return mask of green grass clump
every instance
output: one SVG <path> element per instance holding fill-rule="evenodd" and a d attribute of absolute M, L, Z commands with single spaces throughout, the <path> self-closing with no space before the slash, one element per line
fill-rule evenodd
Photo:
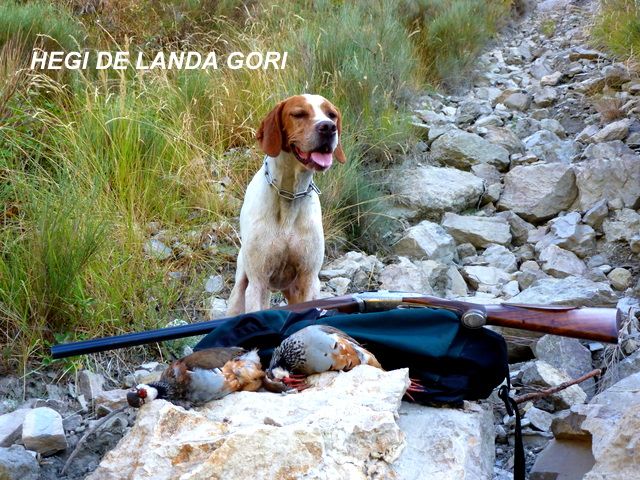
<path fill-rule="evenodd" d="M 640 69 L 640 2 L 636 0 L 603 0 L 596 18 L 592 33 L 594 42 L 601 48 L 607 49 L 624 61 L 628 61 L 636 69 Z"/>
<path fill-rule="evenodd" d="M 197 321 L 205 315 L 204 279 L 213 272 L 232 273 L 238 245 L 236 220 L 247 183 L 263 159 L 254 142 L 255 131 L 264 115 L 282 98 L 304 92 L 322 93 L 343 111 L 343 143 L 348 161 L 319 177 L 327 245 L 333 251 L 344 246 L 379 249 L 379 234 L 385 234 L 385 198 L 373 180 L 373 171 L 388 166 L 413 139 L 407 120 L 412 94 L 428 86 L 450 82 L 468 68 L 477 52 L 508 14 L 509 1 L 376 0 L 368 3 L 319 0 L 272 2 L 228 0 L 171 0 L 167 2 L 120 0 L 95 11 L 84 8 L 92 2 L 70 0 L 11 2 L 0 5 L 0 206 L 0 349 L 0 367 L 23 365 L 28 358 L 46 356 L 46 347 L 57 338 L 80 339 L 158 327 L 177 317 Z M 135 71 L 63 72 L 58 76 L 23 69 L 39 32 L 52 39 L 47 49 L 77 49 L 76 41 L 100 50 L 215 49 L 219 52 L 286 50 L 290 55 L 286 70 Z M 145 248 L 152 237 L 172 249 L 167 259 L 154 258 Z"/>

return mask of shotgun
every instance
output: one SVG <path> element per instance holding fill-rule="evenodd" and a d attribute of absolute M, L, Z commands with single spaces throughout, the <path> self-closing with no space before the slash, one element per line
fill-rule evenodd
<path fill-rule="evenodd" d="M 274 308 L 295 312 L 300 312 L 314 308 L 329 310 L 337 310 L 343 313 L 363 313 L 388 310 L 398 308 L 428 307 L 445 309 L 456 313 L 467 328 L 479 328 L 485 325 L 504 327 L 610 343 L 617 343 L 619 330 L 622 320 L 622 312 L 613 308 L 591 308 L 567 306 L 514 304 L 508 303 L 483 305 L 440 298 L 417 293 L 380 291 L 359 293 L 316 300 Z M 192 324 L 57 345 L 51 348 L 52 357 L 56 359 L 85 354 L 176 339 L 191 336 L 207 334 L 228 320 L 228 318 L 214 320 Z"/>

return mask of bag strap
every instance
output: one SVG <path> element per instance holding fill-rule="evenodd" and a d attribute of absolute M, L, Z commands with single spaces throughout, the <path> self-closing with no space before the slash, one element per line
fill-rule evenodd
<path fill-rule="evenodd" d="M 507 373 L 506 381 L 506 385 L 501 386 L 499 390 L 498 395 L 504 403 L 508 415 L 511 416 L 515 415 L 514 468 L 514 480 L 525 480 L 525 459 L 522 436 L 521 418 L 517 403 L 515 401 L 509 394 L 510 388 L 510 379 Z"/>

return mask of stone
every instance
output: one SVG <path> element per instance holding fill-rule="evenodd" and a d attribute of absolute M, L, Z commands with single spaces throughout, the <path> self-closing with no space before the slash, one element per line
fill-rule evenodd
<path fill-rule="evenodd" d="M 559 121 L 552 119 L 545 118 L 545 119 L 540 120 L 540 127 L 543 129 L 551 132 L 561 139 L 566 137 L 566 133 L 565 129 Z"/>
<path fill-rule="evenodd" d="M 573 61 L 583 59 L 588 60 L 592 60 L 605 59 L 606 57 L 603 53 L 596 50 L 588 49 L 581 47 L 575 47 L 569 54 L 569 60 Z"/>
<path fill-rule="evenodd" d="M 615 140 L 610 142 L 594 143 L 589 144 L 583 151 L 582 156 L 585 160 L 614 160 L 624 156 L 627 159 L 636 158 L 636 154 L 630 147 L 620 140 Z"/>
<path fill-rule="evenodd" d="M 632 236 L 629 240 L 629 244 L 630 248 L 633 253 L 640 254 L 640 234 L 637 234 Z"/>
<path fill-rule="evenodd" d="M 27 449 L 31 450 L 43 455 L 49 455 L 66 449 L 68 445 L 66 439 L 61 415 L 53 409 L 46 407 L 30 409 L 25 416 L 22 428 L 22 442 Z"/>
<path fill-rule="evenodd" d="M 446 213 L 443 218 L 442 225 L 449 234 L 455 239 L 457 243 L 464 243 L 468 242 L 472 244 L 476 247 L 487 247 L 491 244 L 508 245 L 511 240 L 511 236 L 509 224 L 504 218 L 498 217 L 487 217 L 467 215 L 460 215 L 453 213 Z"/>
<path fill-rule="evenodd" d="M 214 294 L 220 293 L 224 288 L 224 278 L 220 275 L 212 275 L 207 278 L 204 289 L 207 293 Z"/>
<path fill-rule="evenodd" d="M 83 370 L 78 374 L 77 387 L 80 394 L 84 395 L 85 399 L 90 401 L 96 398 L 103 390 L 104 378 L 102 375 L 87 370 Z"/>
<path fill-rule="evenodd" d="M 559 95 L 556 89 L 550 86 L 544 86 L 534 93 L 534 97 L 533 101 L 536 106 L 541 107 L 547 107 L 553 105 L 558 99 Z"/>
<path fill-rule="evenodd" d="M 493 417 L 490 409 L 480 404 L 465 402 L 463 409 L 455 409 L 424 407 L 404 401 L 399 411 L 399 425 L 406 437 L 406 446 L 393 466 L 398 479 L 407 480 L 417 480 L 430 479 L 437 480 L 458 479 L 465 480 L 488 479 L 492 477 L 494 458 Z"/>
<path fill-rule="evenodd" d="M 549 245 L 540 252 L 539 261 L 540 259 L 542 270 L 546 273 L 557 278 L 564 278 L 570 276 L 575 276 L 584 275 L 587 269 L 583 261 L 578 258 L 574 253 L 563 249 L 555 245 Z"/>
<path fill-rule="evenodd" d="M 624 291 L 631 286 L 632 276 L 631 272 L 627 269 L 618 267 L 613 269 L 607 276 L 613 288 L 620 291 Z"/>
<path fill-rule="evenodd" d="M 476 248 L 472 244 L 467 242 L 468 243 L 463 243 L 459 244 L 456 248 L 458 255 L 459 259 L 463 259 L 467 257 L 471 257 L 476 256 L 477 252 Z"/>
<path fill-rule="evenodd" d="M 508 273 L 512 273 L 516 271 L 518 267 L 515 255 L 508 249 L 501 245 L 493 244 L 488 246 L 479 258 L 481 262 L 486 263 L 490 266 L 503 270 Z"/>
<path fill-rule="evenodd" d="M 143 247 L 146 254 L 150 257 L 159 260 L 166 260 L 172 256 L 173 252 L 171 248 L 166 245 L 161 241 L 157 239 L 151 239 L 145 243 Z"/>
<path fill-rule="evenodd" d="M 593 467 L 595 461 L 591 452 L 591 443 L 587 441 L 575 441 L 552 439 L 537 457 L 529 473 L 528 480 L 579 480 L 583 479 L 585 474 Z"/>
<path fill-rule="evenodd" d="M 578 190 L 578 194 L 574 208 L 578 210 L 587 210 L 603 199 L 621 198 L 625 207 L 634 209 L 640 207 L 640 161 L 629 154 L 611 159 L 594 159 L 576 164 L 574 168 L 576 177 L 576 183 Z"/>
<path fill-rule="evenodd" d="M 481 179 L 470 173 L 451 168 L 445 168 L 429 166 L 423 166 L 408 170 L 400 170 L 390 176 L 391 192 L 396 200 L 416 212 L 417 216 L 436 219 L 444 212 L 452 211 L 458 212 L 477 205 L 484 191 L 484 183 Z"/>
<path fill-rule="evenodd" d="M 498 205 L 499 209 L 512 211 L 528 221 L 537 222 L 548 219 L 556 215 L 561 211 L 567 209 L 574 201 L 578 192 L 575 181 L 575 176 L 572 168 L 568 165 L 556 164 L 536 164 L 516 167 L 506 174 L 504 181 L 505 186 Z"/>
<path fill-rule="evenodd" d="M 345 277 L 334 277 L 327 282 L 328 286 L 333 289 L 333 290 L 337 296 L 343 295 L 347 293 L 351 284 L 351 280 Z"/>
<path fill-rule="evenodd" d="M 479 117 L 486 115 L 490 115 L 492 112 L 492 108 L 487 103 L 473 99 L 471 100 L 463 101 L 458 107 L 456 115 L 456 122 L 459 124 L 469 124 L 474 122 Z"/>
<path fill-rule="evenodd" d="M 455 266 L 451 265 L 447 270 L 446 274 L 447 276 L 447 286 L 445 292 L 445 296 L 448 298 L 455 298 L 468 296 L 467 285 L 463 277 Z"/>
<path fill-rule="evenodd" d="M 0 479 L 5 480 L 38 480 L 40 477 L 40 468 L 37 459 L 21 445 L 14 445 L 8 448 L 0 448 Z"/>
<path fill-rule="evenodd" d="M 407 369 L 387 371 L 364 365 L 347 372 L 329 372 L 316 377 L 316 386 L 295 395 L 277 395 L 267 392 L 238 392 L 207 404 L 196 410 L 186 410 L 161 400 L 153 401 L 139 410 L 135 424 L 114 450 L 107 453 L 88 480 L 105 480 L 125 478 L 181 479 L 248 478 L 306 478 L 310 479 L 392 477 L 393 464 L 400 456 L 405 443 L 403 434 L 396 421 L 396 416 L 409 381 Z M 447 449 L 435 458 L 438 463 L 448 461 L 451 457 Z M 455 432 L 456 425 L 451 425 L 451 432 Z"/>
<path fill-rule="evenodd" d="M 502 102 L 506 107 L 514 110 L 525 111 L 528 109 L 531 103 L 531 98 L 528 94 L 516 92 L 509 95 Z"/>
<path fill-rule="evenodd" d="M 446 273 L 446 267 L 438 262 L 432 261 L 421 261 L 411 262 L 408 258 L 400 256 L 397 263 L 385 266 L 380 273 L 379 278 L 381 290 L 390 290 L 427 293 L 434 294 L 434 284 L 438 276 Z"/>
<path fill-rule="evenodd" d="M 606 199 L 602 199 L 594 204 L 592 207 L 587 210 L 583 216 L 582 220 L 593 228 L 596 229 L 600 229 L 604 220 L 608 215 L 609 212 Z"/>
<path fill-rule="evenodd" d="M 128 405 L 126 397 L 128 390 L 122 389 L 113 389 L 115 390 L 102 391 L 94 400 L 94 406 L 100 417 L 103 416 L 124 406 Z"/>
<path fill-rule="evenodd" d="M 405 256 L 410 258 L 417 259 L 437 260 L 446 263 L 453 261 L 456 253 L 456 245 L 454 240 L 440 225 L 425 220 L 414 226 L 408 229 L 402 239 L 394 245 L 394 252 L 398 255 Z"/>
<path fill-rule="evenodd" d="M 9 447 L 21 436 L 22 426 L 26 415 L 30 409 L 26 408 L 21 408 L 5 414 L 0 415 L 0 447 Z"/>
<path fill-rule="evenodd" d="M 471 167 L 471 172 L 479 178 L 485 181 L 487 185 L 489 185 L 501 182 L 501 175 L 497 168 L 491 165 L 487 164 L 478 164 Z"/>
<path fill-rule="evenodd" d="M 517 280 L 511 280 L 502 286 L 501 293 L 502 296 L 507 299 L 511 298 L 518 294 L 520 290 L 519 284 Z"/>
<path fill-rule="evenodd" d="M 501 146 L 492 144 L 478 135 L 459 130 L 453 130 L 437 138 L 433 143 L 431 147 L 432 158 L 445 165 L 468 171 L 474 164 L 487 163 L 495 166 L 499 169 L 504 169 L 508 167 L 509 163 L 509 152 Z"/>
<path fill-rule="evenodd" d="M 225 317 L 228 308 L 227 301 L 224 299 L 212 296 L 205 300 L 205 306 L 206 316 L 207 320 L 212 320 Z"/>
<path fill-rule="evenodd" d="M 608 218 L 603 221 L 602 228 L 606 238 L 607 242 L 626 241 L 630 241 L 640 230 L 640 214 L 639 214 L 633 210 L 625 208 L 614 213 L 613 218 Z"/>
<path fill-rule="evenodd" d="M 469 284 L 472 288 L 477 289 L 484 287 L 485 292 L 488 287 L 503 285 L 512 280 L 512 276 L 503 270 L 489 266 L 465 266 L 463 269 L 463 275 L 467 280 Z"/>
<path fill-rule="evenodd" d="M 620 88 L 624 84 L 630 81 L 631 77 L 630 72 L 627 66 L 621 63 L 605 66 L 602 70 L 607 87 Z"/>
<path fill-rule="evenodd" d="M 579 340 L 572 338 L 563 337 L 554 335 L 545 335 L 537 341 L 533 350 L 537 359 L 542 360 L 563 371 L 571 378 L 577 378 L 591 371 L 593 367 L 591 353 L 589 349 L 581 344 Z M 591 378 L 580 384 L 581 388 L 591 397 L 595 392 L 595 381 Z"/>
<path fill-rule="evenodd" d="M 486 127 L 486 133 L 483 135 L 484 139 L 507 150 L 509 154 L 524 153 L 525 149 L 524 143 L 520 139 L 511 129 L 494 126 Z"/>
<path fill-rule="evenodd" d="M 617 297 L 607 282 L 595 282 L 586 278 L 571 276 L 562 279 L 554 278 L 544 278 L 536 281 L 529 287 L 511 299 L 511 303 L 532 304 L 543 304 L 599 307 L 604 306 L 614 306 L 617 302 Z"/>
<path fill-rule="evenodd" d="M 580 223 L 581 217 L 578 212 L 570 212 L 565 215 L 552 219 L 549 223 L 549 233 L 541 240 L 536 245 L 536 250 L 540 251 L 550 245 L 554 245 L 570 251 L 582 258 L 586 257 L 595 253 L 596 247 L 596 234 L 592 227 Z"/>
<path fill-rule="evenodd" d="M 504 218 L 508 221 L 512 237 L 512 243 L 517 246 L 520 246 L 527 243 L 529 232 L 534 230 L 534 226 L 523 219 L 512 211 L 498 212 L 496 216 Z"/>
<path fill-rule="evenodd" d="M 370 284 L 372 280 L 382 267 L 380 260 L 374 255 L 367 255 L 361 252 L 351 251 L 337 258 L 324 266 L 320 273 L 320 279 L 329 280 L 336 277 L 345 277 L 351 280 L 353 289 L 358 290 L 371 289 Z"/>
<path fill-rule="evenodd" d="M 584 480 L 626 480 L 637 477 L 640 466 L 640 461 L 635 447 L 640 441 L 640 397 L 637 393 L 640 389 L 640 374 L 635 374 L 622 380 L 593 398 L 585 410 L 586 417 L 581 426 L 590 433 L 592 438 L 592 450 L 595 461 L 593 468 L 584 476 Z"/>
<path fill-rule="evenodd" d="M 591 137 L 591 141 L 595 143 L 609 142 L 616 140 L 623 140 L 628 136 L 630 121 L 627 119 L 620 119 L 622 120 L 615 121 L 605 126 Z"/>
<path fill-rule="evenodd" d="M 548 75 L 543 76 L 540 80 L 540 84 L 543 86 L 555 86 L 559 84 L 563 76 L 563 72 L 557 71 L 553 73 Z"/>
<path fill-rule="evenodd" d="M 536 360 L 526 364 L 522 371 L 522 384 L 534 386 L 544 389 L 554 387 L 572 379 L 565 373 L 546 362 L 540 360 Z M 585 403 L 587 397 L 586 393 L 577 385 L 572 385 L 567 388 L 535 402 L 535 404 L 542 405 L 560 410 L 569 408 L 574 405 Z"/>
<path fill-rule="evenodd" d="M 535 154 L 540 159 L 546 162 L 554 163 L 558 162 L 568 164 L 572 162 L 573 158 L 577 156 L 578 152 L 576 144 L 571 140 L 562 140 L 554 133 L 548 130 L 543 130 L 538 131 L 527 137 L 523 141 L 527 152 Z"/>
<path fill-rule="evenodd" d="M 550 431 L 553 419 L 553 415 L 548 412 L 533 406 L 526 411 L 525 417 L 530 421 L 532 426 L 541 431 L 547 432 Z"/>

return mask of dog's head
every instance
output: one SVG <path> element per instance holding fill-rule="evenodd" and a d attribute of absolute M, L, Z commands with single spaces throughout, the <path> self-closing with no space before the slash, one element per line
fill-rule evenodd
<path fill-rule="evenodd" d="M 263 120 L 257 132 L 256 137 L 262 150 L 271 157 L 276 157 L 283 151 L 292 153 L 298 161 L 310 170 L 323 171 L 330 167 L 334 156 L 340 163 L 344 163 L 346 159 L 340 142 L 341 130 L 341 115 L 339 110 L 331 103 L 322 96 L 305 94 L 291 97 L 279 103 Z"/>

